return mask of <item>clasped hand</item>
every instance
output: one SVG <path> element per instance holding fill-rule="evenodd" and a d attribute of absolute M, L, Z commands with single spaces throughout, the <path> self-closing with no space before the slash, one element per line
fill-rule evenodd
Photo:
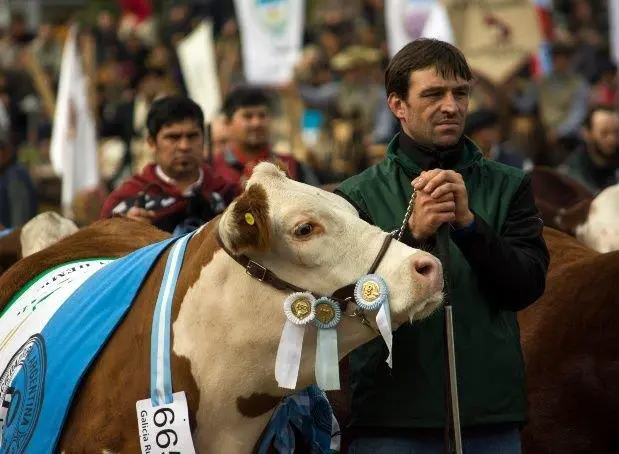
<path fill-rule="evenodd" d="M 433 169 L 422 173 L 412 181 L 411 185 L 417 193 L 412 216 L 408 219 L 408 226 L 414 238 L 419 241 L 427 239 L 435 233 L 444 222 L 452 223 L 457 227 L 465 227 L 473 221 L 474 216 L 469 207 L 467 190 L 462 175 L 452 170 Z"/>

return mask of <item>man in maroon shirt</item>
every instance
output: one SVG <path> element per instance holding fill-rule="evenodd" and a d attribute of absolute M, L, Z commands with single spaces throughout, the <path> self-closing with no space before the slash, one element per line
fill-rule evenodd
<path fill-rule="evenodd" d="M 219 177 L 202 159 L 204 140 L 204 117 L 201 108 L 193 101 L 184 97 L 175 96 L 159 99 L 153 103 L 148 114 L 146 124 L 148 132 L 147 142 L 154 152 L 155 162 L 146 166 L 141 174 L 132 176 L 107 197 L 100 216 L 106 218 L 115 215 L 123 215 L 141 222 L 150 223 L 161 229 L 178 235 L 190 231 L 222 212 L 239 192 L 238 187 Z"/>
<path fill-rule="evenodd" d="M 275 163 L 284 168 L 292 179 L 316 186 L 321 184 L 312 169 L 291 156 L 278 154 L 273 151 L 270 144 L 271 108 L 271 102 L 268 95 L 263 89 L 255 87 L 240 87 L 229 93 L 224 102 L 223 112 L 227 120 L 231 137 L 231 145 L 220 154 L 214 157 L 213 166 L 215 173 L 230 182 L 243 187 L 256 164 L 263 161 L 269 161 Z"/>

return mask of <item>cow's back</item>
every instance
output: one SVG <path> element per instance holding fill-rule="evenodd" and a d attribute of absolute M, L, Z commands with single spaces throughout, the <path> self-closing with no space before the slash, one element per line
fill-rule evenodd
<path fill-rule="evenodd" d="M 619 332 L 616 328 L 619 318 L 619 253 L 600 254 L 582 245 L 575 239 L 547 228 L 544 235 L 551 254 L 551 261 L 545 294 L 538 302 L 519 314 L 523 349 L 527 374 L 527 390 L 530 408 L 530 420 L 523 433 L 523 452 L 530 454 L 558 452 L 581 453 L 615 453 L 619 437 L 613 422 L 619 420 Z"/>
<path fill-rule="evenodd" d="M 47 248 L 21 260 L 0 276 L 0 312 L 4 307 L 9 299 L 24 285 L 39 274 L 55 266 L 72 260 L 104 257 L 119 258 L 140 248 L 168 238 L 169 234 L 149 225 L 137 222 L 126 218 L 117 217 L 110 219 L 99 221 L 85 228 Z M 16 239 L 19 243 L 19 232 Z M 9 236 L 14 237 L 15 231 Z"/>

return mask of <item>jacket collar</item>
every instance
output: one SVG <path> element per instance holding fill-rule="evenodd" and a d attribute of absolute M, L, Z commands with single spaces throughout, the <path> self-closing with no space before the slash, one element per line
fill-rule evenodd
<path fill-rule="evenodd" d="M 482 154 L 474 142 L 464 135 L 454 148 L 435 149 L 419 144 L 403 132 L 399 132 L 392 140 L 388 146 L 387 151 L 387 158 L 391 160 L 404 169 L 408 176 L 417 175 L 422 171 L 437 168 L 460 170 L 464 169 L 476 163 L 482 158 Z"/>

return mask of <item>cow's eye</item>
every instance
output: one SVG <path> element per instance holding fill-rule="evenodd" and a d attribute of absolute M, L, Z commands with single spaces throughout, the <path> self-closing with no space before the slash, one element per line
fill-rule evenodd
<path fill-rule="evenodd" d="M 312 234 L 314 230 L 314 226 L 308 223 L 304 223 L 297 226 L 294 231 L 294 235 L 297 237 L 301 238 L 306 237 Z"/>

